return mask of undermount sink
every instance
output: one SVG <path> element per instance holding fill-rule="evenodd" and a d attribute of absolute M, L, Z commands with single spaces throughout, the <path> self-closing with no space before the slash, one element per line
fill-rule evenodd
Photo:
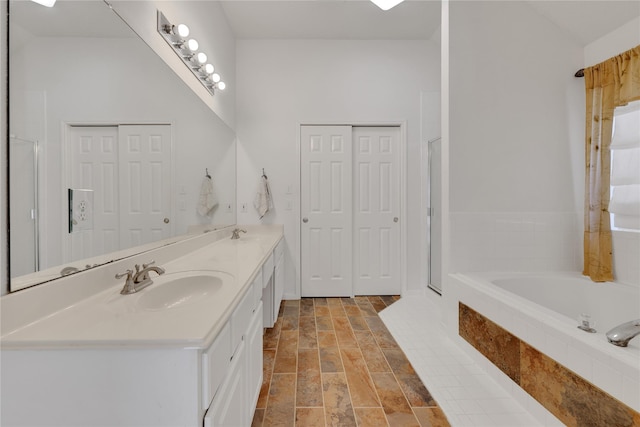
<path fill-rule="evenodd" d="M 233 277 L 225 273 L 209 271 L 194 271 L 196 272 L 175 273 L 163 275 L 153 279 L 153 284 L 146 289 L 142 291 L 137 304 L 142 308 L 148 310 L 156 310 L 173 309 L 178 308 L 205 300 L 212 296 L 226 283 L 231 283 Z"/>

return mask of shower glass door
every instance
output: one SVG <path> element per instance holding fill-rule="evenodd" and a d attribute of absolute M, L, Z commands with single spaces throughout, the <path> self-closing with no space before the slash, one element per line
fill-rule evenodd
<path fill-rule="evenodd" d="M 442 239 L 441 180 L 441 138 L 439 137 L 428 141 L 428 166 L 427 205 L 427 235 L 428 257 L 428 287 L 440 294 L 442 293 L 441 248 Z"/>
<path fill-rule="evenodd" d="M 11 235 L 10 244 L 11 264 L 10 273 L 12 278 L 37 271 L 39 266 L 38 223 L 38 145 L 36 141 L 30 141 L 11 136 L 10 141 L 10 182 L 20 182 L 19 191 L 13 186 L 10 195 L 10 231 Z"/>

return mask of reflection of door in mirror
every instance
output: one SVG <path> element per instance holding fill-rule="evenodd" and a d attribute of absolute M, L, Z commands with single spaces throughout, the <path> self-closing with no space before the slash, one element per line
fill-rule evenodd
<path fill-rule="evenodd" d="M 11 230 L 16 232 L 9 243 L 12 257 L 11 273 L 13 277 L 31 273 L 38 270 L 38 211 L 37 207 L 38 195 L 38 145 L 36 141 L 31 141 L 18 138 L 12 136 L 10 142 L 10 161 L 12 178 L 20 182 L 20 187 L 11 192 L 10 199 L 11 210 L 10 215 Z"/>
<path fill-rule="evenodd" d="M 65 258 L 69 262 L 160 240 L 171 236 L 171 224 L 164 221 L 171 216 L 171 126 L 160 125 L 72 126 L 67 129 L 67 188 L 92 190 L 94 194 L 90 209 L 92 228 L 68 233 Z"/>

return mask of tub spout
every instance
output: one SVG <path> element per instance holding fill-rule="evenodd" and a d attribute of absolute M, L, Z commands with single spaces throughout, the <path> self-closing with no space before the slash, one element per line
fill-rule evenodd
<path fill-rule="evenodd" d="M 636 319 L 619 325 L 615 327 L 606 333 L 606 336 L 609 342 L 617 346 L 627 347 L 629 341 L 636 336 L 640 334 L 640 319 Z"/>

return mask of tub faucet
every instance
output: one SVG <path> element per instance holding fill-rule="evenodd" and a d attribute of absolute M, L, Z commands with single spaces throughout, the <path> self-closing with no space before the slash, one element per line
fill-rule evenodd
<path fill-rule="evenodd" d="M 240 237 L 240 232 L 246 233 L 246 230 L 241 229 L 239 228 L 235 228 L 232 232 L 231 240 L 232 239 L 239 239 Z"/>
<path fill-rule="evenodd" d="M 629 341 L 636 336 L 640 334 L 640 319 L 636 319 L 619 325 L 615 327 L 606 333 L 606 336 L 609 342 L 617 346 L 623 347 L 627 347 Z"/>

